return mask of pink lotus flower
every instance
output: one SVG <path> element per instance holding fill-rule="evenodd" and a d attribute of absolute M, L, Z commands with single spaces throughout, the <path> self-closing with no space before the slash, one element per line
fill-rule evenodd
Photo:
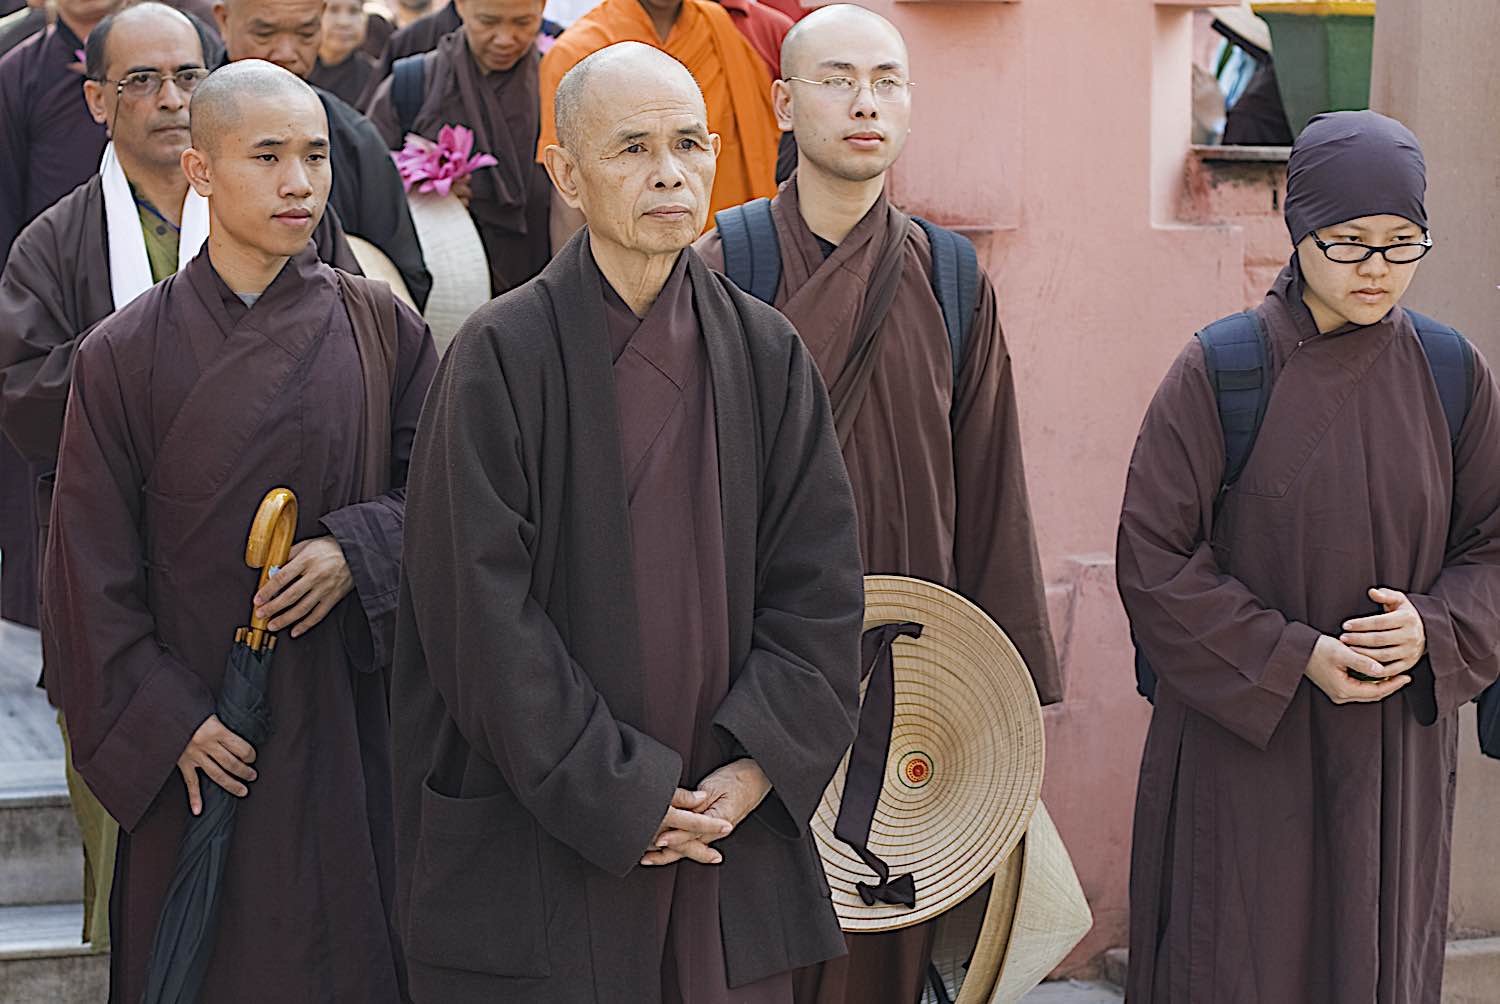
<path fill-rule="evenodd" d="M 486 153 L 472 154 L 474 135 L 472 130 L 462 126 L 444 125 L 436 143 L 414 134 L 407 134 L 403 150 L 392 153 L 406 190 L 447 196 L 455 184 L 468 178 L 477 170 L 497 164 L 497 159 Z"/>

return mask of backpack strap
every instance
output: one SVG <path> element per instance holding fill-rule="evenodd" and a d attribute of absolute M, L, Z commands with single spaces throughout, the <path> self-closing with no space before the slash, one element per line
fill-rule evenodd
<path fill-rule="evenodd" d="M 950 343 L 954 384 L 957 384 L 978 298 L 979 286 L 979 265 L 976 250 L 968 238 L 919 217 L 912 218 L 926 233 L 931 248 L 932 260 L 931 284 L 942 311 Z"/>
<path fill-rule="evenodd" d="M 392 68 L 391 98 L 403 138 L 412 131 L 423 100 L 425 87 L 425 53 L 418 53 L 396 60 Z"/>
<path fill-rule="evenodd" d="M 716 224 L 721 238 L 725 265 L 724 272 L 739 288 L 765 303 L 773 304 L 781 279 L 781 262 L 779 244 L 769 199 L 762 198 L 724 210 L 716 213 Z"/>
<path fill-rule="evenodd" d="M 1471 404 L 1475 360 L 1473 347 L 1457 330 L 1416 312 L 1408 310 L 1430 367 L 1448 426 L 1451 446 L 1455 448 Z"/>
<path fill-rule="evenodd" d="M 1197 333 L 1204 355 L 1208 378 L 1214 390 L 1225 447 L 1225 465 L 1220 494 L 1237 481 L 1250 457 L 1270 397 L 1269 356 L 1266 334 L 1258 317 L 1247 311 L 1214 322 Z"/>

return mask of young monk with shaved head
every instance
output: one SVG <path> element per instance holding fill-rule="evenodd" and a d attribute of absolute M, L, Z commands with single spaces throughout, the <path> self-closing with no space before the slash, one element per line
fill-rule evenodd
<path fill-rule="evenodd" d="M 241 799 L 226 863 L 214 945 L 200 999 L 216 1002 L 400 1001 L 403 967 L 390 919 L 394 886 L 385 669 L 391 652 L 408 449 L 437 356 L 423 323 L 385 287 L 323 266 L 309 243 L 330 191 L 327 122 L 316 94 L 290 73 L 258 60 L 221 69 L 199 85 L 191 104 L 191 140 L 181 165 L 196 192 L 207 199 L 209 231 L 205 249 L 184 268 L 99 324 L 79 346 L 63 432 L 44 581 L 44 641 L 49 672 L 58 672 L 76 768 L 122 828 L 115 886 L 111 1000 L 140 1001 L 152 942 L 189 815 L 200 811 L 202 785 L 217 784 Z M 235 627 L 246 623 L 250 596 L 281 637 L 270 682 L 271 738 L 255 749 L 213 714 Z M 293 557 L 256 596 L 257 572 L 243 563 L 247 529 L 267 489 L 292 488 L 301 504 Z"/>
<path fill-rule="evenodd" d="M 650 46 L 623 43 L 581 60 L 557 88 L 558 141 L 545 154 L 556 192 L 588 222 L 536 279 L 480 309 L 450 347 L 424 414 L 415 449 L 393 689 L 398 774 L 399 911 L 416 1001 L 577 1004 L 790 1004 L 792 970 L 843 951 L 808 822 L 853 733 L 863 596 L 851 497 L 816 368 L 785 319 L 709 271 L 689 246 L 706 219 L 720 139 L 709 131 L 702 95 L 685 67 Z"/>
<path fill-rule="evenodd" d="M 329 201 L 346 232 L 369 241 L 387 255 L 400 272 L 418 308 L 424 307 L 432 283 L 413 224 L 400 176 L 379 133 L 363 115 L 330 92 L 314 86 L 328 120 L 328 134 L 334 179 Z M 324 0 L 216 0 L 214 10 L 230 61 L 257 59 L 269 61 L 306 80 L 316 66 L 322 31 Z"/>
<path fill-rule="evenodd" d="M 886 174 L 907 141 L 915 85 L 904 40 L 886 19 L 856 6 L 838 5 L 815 10 L 791 29 L 782 52 L 784 79 L 775 83 L 774 98 L 780 125 L 796 134 L 798 169 L 773 200 L 719 215 L 719 228 L 697 244 L 706 261 L 775 304 L 794 323 L 825 379 L 860 515 L 860 536 L 866 571 L 916 576 L 951 587 L 978 603 L 1019 646 L 1044 704 L 1062 699 L 1062 684 L 1052 641 L 1024 474 L 1014 375 L 998 319 L 994 289 L 961 237 L 927 228 L 889 203 Z M 878 935 L 850 935 L 848 956 L 799 975 L 798 1000 L 814 1004 L 913 1004 L 921 995 L 931 950 L 931 924 Z M 779 248 L 779 275 L 750 274 L 734 240 L 752 228 L 758 242 Z M 973 296 L 944 303 L 934 270 L 944 266 L 956 287 L 968 283 Z"/>

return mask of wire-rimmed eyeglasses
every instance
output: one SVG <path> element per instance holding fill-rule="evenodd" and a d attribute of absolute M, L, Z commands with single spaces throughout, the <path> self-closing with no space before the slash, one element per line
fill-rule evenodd
<path fill-rule="evenodd" d="M 155 71 L 140 71 L 127 74 L 119 80 L 96 78 L 97 83 L 115 85 L 117 97 L 126 96 L 139 100 L 154 97 L 160 90 L 165 80 L 170 79 L 182 94 L 190 94 L 211 72 L 203 67 L 189 67 L 165 75 Z"/>
<path fill-rule="evenodd" d="M 896 102 L 905 99 L 909 94 L 914 82 L 895 77 L 887 76 L 879 78 L 868 83 L 846 75 L 836 75 L 817 80 L 788 75 L 784 80 L 806 83 L 820 87 L 824 93 L 852 99 L 868 85 L 875 99 L 885 102 Z"/>

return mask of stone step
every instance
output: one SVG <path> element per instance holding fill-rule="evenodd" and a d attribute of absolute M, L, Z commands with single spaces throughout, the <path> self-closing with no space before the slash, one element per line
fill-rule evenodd
<path fill-rule="evenodd" d="M 80 940 L 83 911 L 81 902 L 0 907 L 0 1004 L 95 1004 L 108 997 L 109 959 L 107 954 L 94 954 Z"/>
<path fill-rule="evenodd" d="M 1449 941 L 1446 950 L 1442 1004 L 1500 1004 L 1500 937 L 1462 937 Z M 1105 977 L 1110 983 L 1124 987 L 1128 966 L 1128 950 L 1114 948 L 1105 954 Z"/>
<path fill-rule="evenodd" d="M 0 907 L 67 902 L 79 899 L 82 888 L 82 855 L 76 823 L 70 810 L 62 759 L 0 763 Z"/>

